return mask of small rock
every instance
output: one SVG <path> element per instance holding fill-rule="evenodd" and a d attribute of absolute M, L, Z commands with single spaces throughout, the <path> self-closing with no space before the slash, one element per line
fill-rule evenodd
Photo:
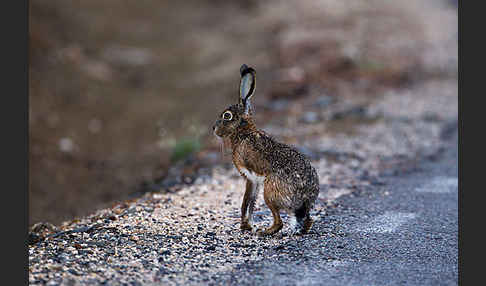
<path fill-rule="evenodd" d="M 40 241 L 41 241 L 41 237 L 38 235 L 34 233 L 30 232 L 29 231 L 28 240 L 28 244 L 31 245 L 36 243 Z"/>
<path fill-rule="evenodd" d="M 266 107 L 271 110 L 276 111 L 280 111 L 284 110 L 288 108 L 290 102 L 288 99 L 282 98 L 280 99 L 272 100 L 267 103 L 266 103 L 265 107 Z"/>
<path fill-rule="evenodd" d="M 170 255 L 171 253 L 171 251 L 169 250 L 165 250 L 161 252 L 160 251 L 160 255 Z"/>
<path fill-rule="evenodd" d="M 73 151 L 74 147 L 74 144 L 72 139 L 68 138 L 61 138 L 59 141 L 59 148 L 61 152 L 69 153 Z"/>
<path fill-rule="evenodd" d="M 319 115 L 315 112 L 307 112 L 301 117 L 301 121 L 304 123 L 314 123 L 318 121 L 319 121 Z"/>
<path fill-rule="evenodd" d="M 319 96 L 317 100 L 314 102 L 314 106 L 321 108 L 324 108 L 328 106 L 332 103 L 334 102 L 334 98 L 330 96 L 322 95 L 323 96 Z"/>

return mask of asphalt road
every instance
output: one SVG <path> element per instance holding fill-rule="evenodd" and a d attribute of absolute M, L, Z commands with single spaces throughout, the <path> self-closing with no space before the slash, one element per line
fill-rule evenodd
<path fill-rule="evenodd" d="M 457 134 L 448 149 L 437 158 L 429 158 L 419 162 L 411 172 L 395 174 L 385 178 L 383 183 L 340 198 L 337 207 L 318 217 L 311 234 L 297 241 L 267 251 L 265 259 L 241 265 L 232 271 L 213 276 L 213 284 L 253 285 L 458 285 L 458 167 Z"/>

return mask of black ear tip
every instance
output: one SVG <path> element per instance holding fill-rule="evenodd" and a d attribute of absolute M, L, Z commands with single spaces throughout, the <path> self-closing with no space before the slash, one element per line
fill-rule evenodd
<path fill-rule="evenodd" d="M 240 68 L 240 73 L 242 77 L 244 74 L 246 74 L 246 69 L 247 71 L 248 67 L 246 64 L 243 64 Z"/>
<path fill-rule="evenodd" d="M 252 72 L 254 73 L 255 72 L 253 68 L 249 67 L 245 64 L 243 64 L 240 68 L 240 74 L 242 77 L 246 74 Z"/>

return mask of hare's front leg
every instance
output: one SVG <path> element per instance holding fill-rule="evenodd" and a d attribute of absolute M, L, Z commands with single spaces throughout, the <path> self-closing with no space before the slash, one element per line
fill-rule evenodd
<path fill-rule="evenodd" d="M 251 225 L 254 207 L 255 205 L 257 188 L 257 184 L 249 180 L 246 180 L 246 188 L 241 208 L 241 223 L 240 228 L 243 230 L 253 230 Z"/>

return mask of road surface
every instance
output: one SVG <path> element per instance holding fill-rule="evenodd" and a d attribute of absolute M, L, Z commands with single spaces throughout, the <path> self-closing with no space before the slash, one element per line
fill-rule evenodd
<path fill-rule="evenodd" d="M 281 246 L 267 253 L 267 258 L 247 264 L 242 264 L 238 270 L 220 274 L 214 284 L 229 283 L 236 285 L 458 285 L 458 167 L 457 136 L 446 150 L 438 159 L 428 159 L 420 163 L 411 173 L 404 175 L 394 175 L 386 178 L 382 186 L 375 186 L 338 199 L 338 206 L 319 218 L 311 238 Z"/>

